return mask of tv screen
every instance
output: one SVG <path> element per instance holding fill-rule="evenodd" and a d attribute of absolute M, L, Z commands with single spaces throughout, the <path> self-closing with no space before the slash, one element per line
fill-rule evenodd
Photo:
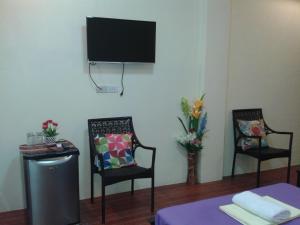
<path fill-rule="evenodd" d="M 155 50 L 156 28 L 156 22 L 145 21 L 127 20 L 107 18 L 91 17 L 87 17 L 86 21 L 87 25 L 87 46 L 88 60 L 95 62 L 99 61 L 110 62 L 138 62 L 155 63 Z"/>

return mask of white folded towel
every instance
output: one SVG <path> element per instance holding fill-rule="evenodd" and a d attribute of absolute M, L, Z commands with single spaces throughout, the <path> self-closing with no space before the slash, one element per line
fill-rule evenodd
<path fill-rule="evenodd" d="M 260 196 L 254 193 L 249 191 L 245 191 L 245 192 L 240 193 L 233 196 L 232 201 L 234 203 L 244 209 L 260 217 L 272 222 L 279 223 L 286 221 L 290 217 L 291 213 L 289 210 L 275 203 L 267 201 Z"/>

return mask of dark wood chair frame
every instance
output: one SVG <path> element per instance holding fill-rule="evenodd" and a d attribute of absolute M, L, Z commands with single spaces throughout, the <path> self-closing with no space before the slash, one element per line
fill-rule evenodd
<path fill-rule="evenodd" d="M 131 180 L 131 195 L 135 194 L 134 193 L 134 180 L 144 178 L 151 178 L 151 212 L 155 211 L 154 210 L 154 169 L 156 152 L 156 148 L 143 145 L 138 139 L 134 131 L 132 117 L 112 117 L 114 118 L 109 118 L 89 119 L 88 122 L 89 142 L 90 148 L 91 180 L 91 202 L 94 203 L 94 174 L 98 174 L 101 176 L 102 196 L 101 195 L 102 224 L 106 223 L 105 222 L 105 187 L 109 185 L 117 183 L 122 181 Z M 137 148 L 140 148 L 152 151 L 152 159 L 150 168 L 145 168 L 138 166 L 118 168 L 119 169 L 108 169 L 104 170 L 104 164 L 103 155 L 97 152 L 95 148 L 94 139 L 97 134 L 121 134 L 124 133 L 132 133 L 132 154 L 135 159 L 135 152 Z M 96 154 L 100 160 L 100 170 L 94 163 L 95 158 Z"/>
<path fill-rule="evenodd" d="M 257 169 L 256 186 L 259 187 L 260 185 L 260 173 L 261 161 L 263 161 L 275 158 L 282 158 L 287 157 L 288 159 L 287 184 L 290 180 L 291 155 L 293 137 L 293 132 L 288 132 L 276 131 L 270 128 L 265 121 L 263 117 L 262 110 L 261 108 L 256 108 L 254 109 L 242 109 L 232 110 L 233 121 L 234 137 L 234 154 L 232 168 L 232 172 L 231 176 L 234 177 L 235 169 L 236 157 L 237 153 L 248 155 L 257 159 L 258 160 Z M 254 120 L 263 120 L 266 132 L 266 135 L 273 134 L 278 134 L 289 135 L 289 145 L 288 149 L 281 149 L 270 147 L 261 147 L 261 136 L 248 136 L 243 133 L 240 129 L 238 124 L 238 120 L 245 120 L 249 121 Z M 259 147 L 256 149 L 242 150 L 240 146 L 238 146 L 239 140 L 242 138 L 249 138 L 258 139 L 259 143 Z"/>

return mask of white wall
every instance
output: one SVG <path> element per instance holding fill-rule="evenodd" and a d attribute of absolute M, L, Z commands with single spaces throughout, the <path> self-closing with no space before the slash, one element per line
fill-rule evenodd
<path fill-rule="evenodd" d="M 206 97 L 208 116 L 208 129 L 207 138 L 205 141 L 207 147 L 202 151 L 201 158 L 201 175 L 204 181 L 212 181 L 221 179 L 223 174 L 223 159 L 224 143 L 226 96 L 227 91 L 228 67 L 229 34 L 230 14 L 231 4 L 230 0 L 225 0 L 221 1 L 217 0 L 208 0 L 206 4 L 207 8 L 206 13 L 207 13 L 205 26 L 206 26 L 205 48 L 204 52 L 205 52 L 203 72 L 203 81 Z"/>
<path fill-rule="evenodd" d="M 263 108 L 264 116 L 269 125 L 274 129 L 279 130 L 294 131 L 294 139 L 292 161 L 293 164 L 299 164 L 300 156 L 299 146 L 300 104 L 299 92 L 300 80 L 300 66 L 299 62 L 300 54 L 300 32 L 299 28 L 300 22 L 300 1 L 292 0 L 254 0 L 248 1 L 232 0 L 231 29 L 230 54 L 228 92 L 227 101 L 228 99 L 226 121 L 227 120 L 224 159 L 224 174 L 229 175 L 231 171 L 231 167 L 233 155 L 233 136 L 231 117 L 231 110 L 237 108 L 246 108 L 259 107 Z M 256 169 L 256 161 L 246 157 L 238 156 L 236 171 L 239 173 L 249 172 Z M 287 159 L 280 159 L 265 161 L 262 165 L 264 169 L 279 167 L 287 165 Z M 286 140 L 280 139 L 279 144 L 286 144 Z M 270 141 L 275 144 L 275 138 Z"/>
<path fill-rule="evenodd" d="M 1 0 L 0 5 L 0 78 L 0 101 L 1 105 L 0 130 L 0 211 L 24 208 L 23 184 L 18 145 L 26 142 L 25 134 L 30 131 L 40 131 L 43 120 L 51 118 L 59 123 L 59 137 L 71 140 L 80 150 L 80 198 L 88 198 L 90 188 L 87 125 L 87 118 L 131 115 L 134 119 L 135 129 L 142 143 L 157 146 L 156 177 L 156 186 L 184 182 L 186 178 L 186 157 L 173 138 L 182 131 L 176 117 L 181 114 L 179 104 L 182 95 L 192 99 L 200 95 L 204 85 L 201 74 L 205 71 L 204 66 L 212 62 L 212 58 L 204 62 L 205 55 L 203 51 L 207 52 L 214 48 L 211 41 L 207 49 L 204 41 L 207 37 L 205 23 L 211 19 L 206 20 L 206 12 L 211 6 L 204 1 L 166 0 L 162 1 L 130 0 L 126 1 L 120 0 L 80 0 L 76 1 L 68 0 L 61 1 L 31 0 L 26 1 L 14 0 Z M 97 94 L 88 78 L 86 57 L 85 16 L 98 16 L 157 21 L 157 44 L 156 63 L 152 65 L 127 65 L 125 72 L 125 94 L 121 99 L 118 94 Z M 222 174 L 221 157 L 222 151 L 219 141 L 212 139 L 207 142 L 207 151 L 202 155 L 205 161 L 201 168 L 201 182 L 219 179 Z M 121 65 L 101 65 L 93 69 L 95 79 L 101 84 L 120 84 Z M 123 185 L 115 185 L 108 189 L 110 193 L 129 190 L 129 183 L 125 181 Z M 137 182 L 136 188 L 149 187 L 150 182 L 146 180 Z M 138 155 L 141 164 L 148 160 L 147 155 Z M 203 166 L 209 166 L 209 159 L 214 163 L 213 172 Z M 212 119 L 218 116 L 210 111 Z M 96 181 L 96 186 L 100 187 L 99 177 Z M 213 95 L 216 90 L 206 92 Z M 212 76 L 219 76 L 212 71 Z M 210 103 L 213 110 L 215 103 Z M 100 188 L 95 188 L 98 195 Z M 212 86 L 212 81 L 206 81 Z M 221 93 L 225 92 L 221 87 Z"/>

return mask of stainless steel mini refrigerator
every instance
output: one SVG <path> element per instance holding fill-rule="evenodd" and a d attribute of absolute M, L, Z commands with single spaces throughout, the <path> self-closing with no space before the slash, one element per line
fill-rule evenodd
<path fill-rule="evenodd" d="M 79 151 L 75 148 L 71 148 L 59 152 L 32 154 L 23 154 L 26 190 L 27 208 L 28 221 L 30 225 L 62 225 L 79 224 L 80 219 L 79 202 L 79 192 L 78 161 Z"/>

